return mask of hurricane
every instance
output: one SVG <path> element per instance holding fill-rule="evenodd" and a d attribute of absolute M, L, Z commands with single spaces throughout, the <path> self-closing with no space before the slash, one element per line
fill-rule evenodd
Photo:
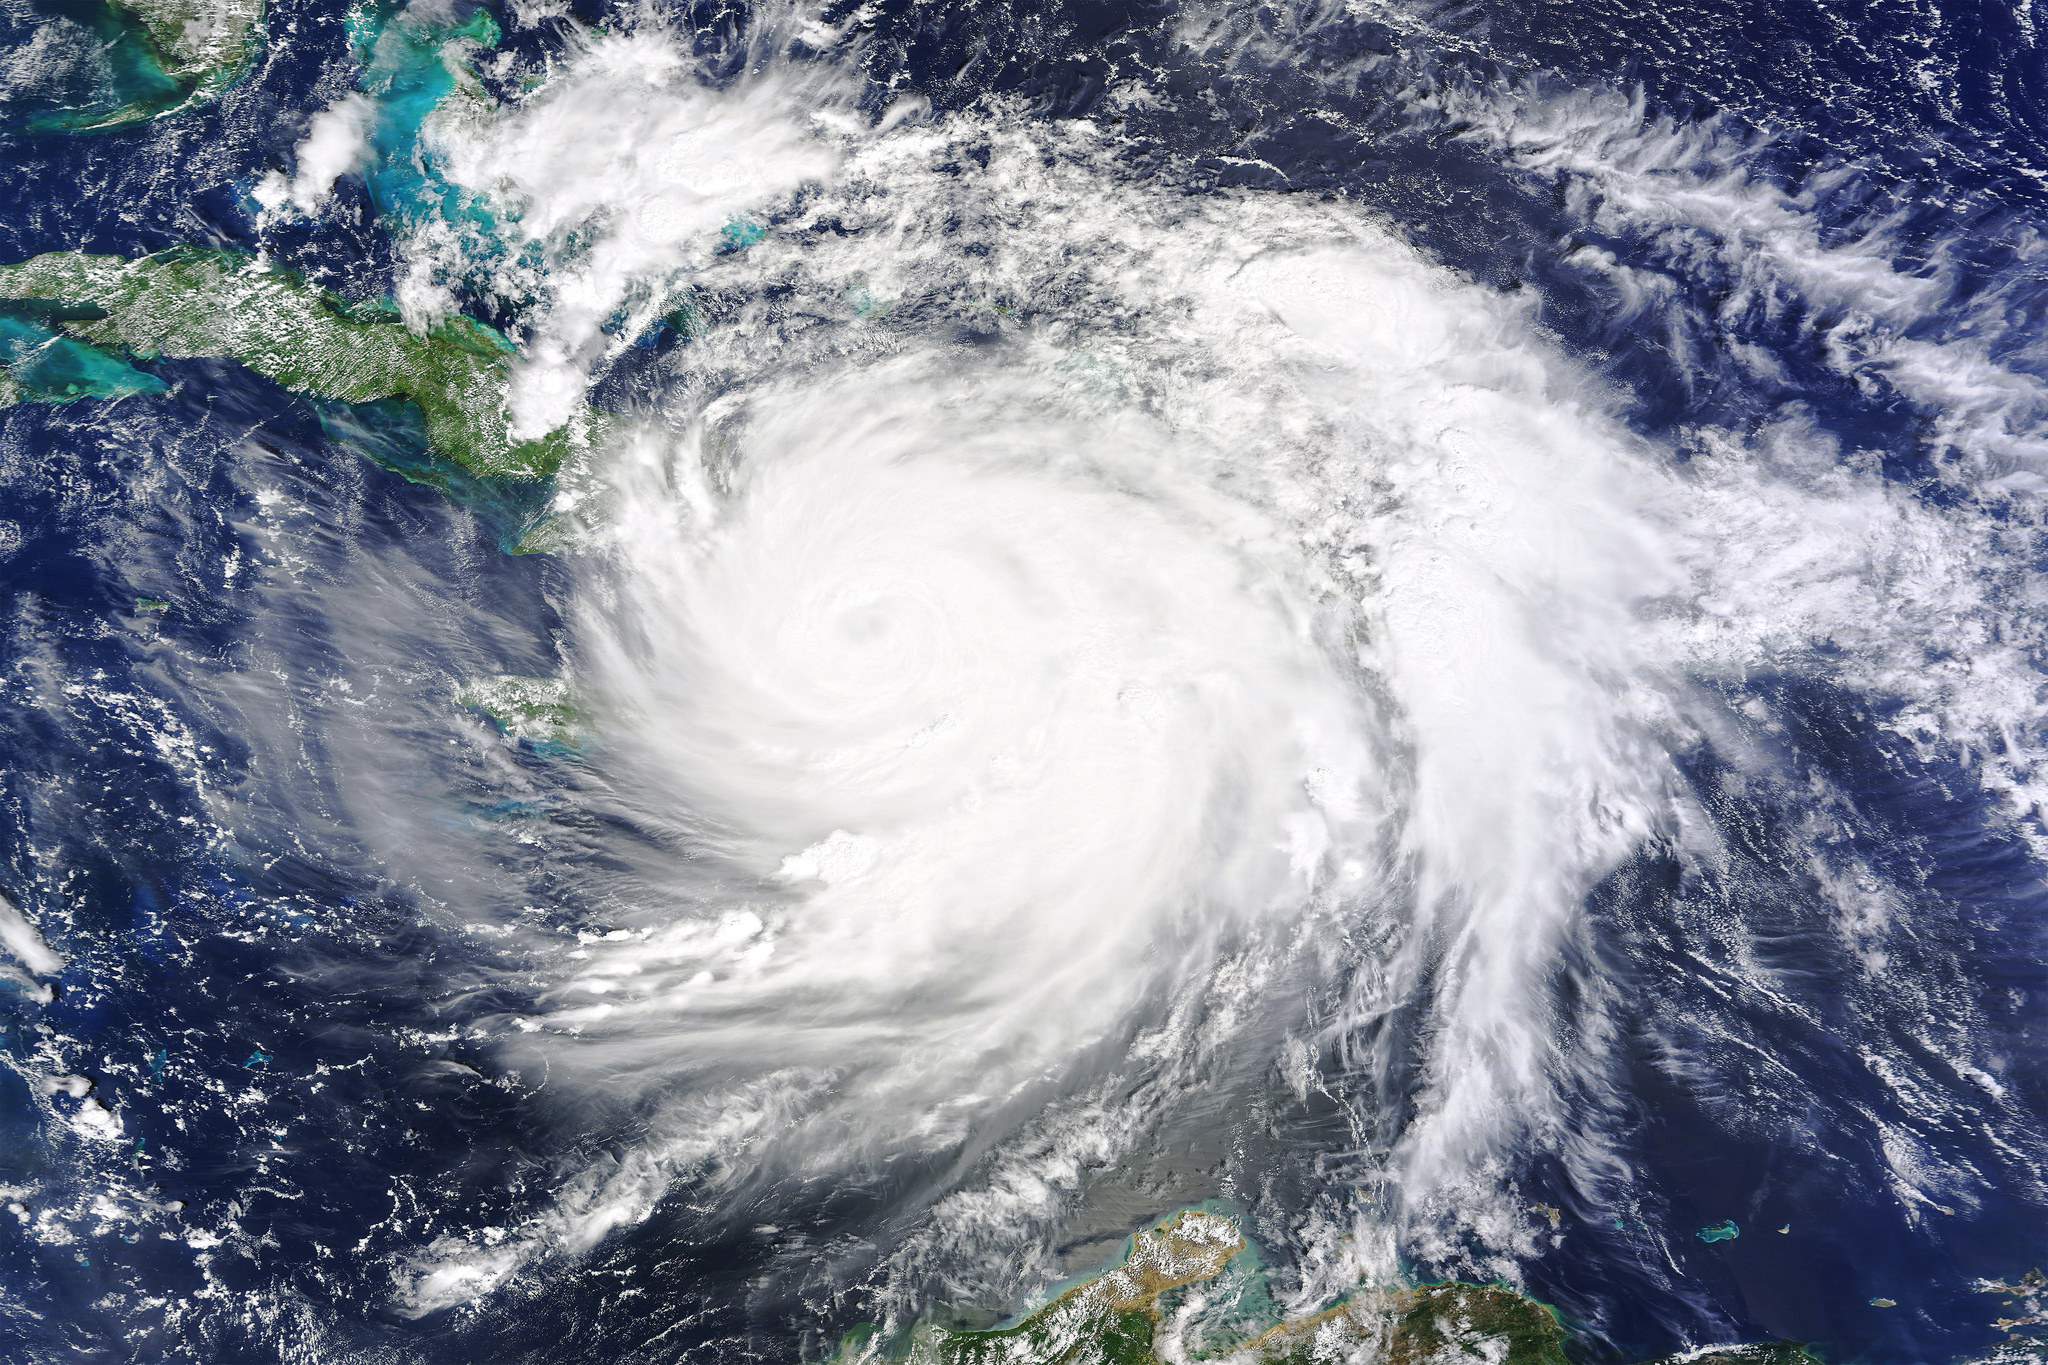
<path fill-rule="evenodd" d="M 20 1361 L 784 1361 L 823 1365 L 1271 1362 L 2020 1362 L 2042 1351 L 2048 1153 L 2042 804 L 2043 136 L 2025 8 L 1475 4 L 500 4 L 493 0 L 21 3 L 0 56 L 0 561 L 7 565 L 0 720 L 0 1338 Z"/>

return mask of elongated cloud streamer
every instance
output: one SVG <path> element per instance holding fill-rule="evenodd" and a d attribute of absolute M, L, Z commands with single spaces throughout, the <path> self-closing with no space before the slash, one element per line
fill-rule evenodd
<path fill-rule="evenodd" d="M 509 404 L 515 435 L 532 440 L 571 420 L 594 370 L 672 305 L 676 273 L 717 247 L 722 226 L 744 224 L 748 212 L 763 212 L 803 184 L 828 176 L 838 159 L 824 123 L 851 90 L 829 71 L 806 78 L 784 67 L 721 91 L 706 85 L 694 64 L 661 34 L 651 33 L 592 42 L 582 59 L 502 121 L 479 125 L 466 105 L 450 105 L 432 139 L 447 162 L 445 174 L 493 207 L 516 257 L 496 283 L 510 298 L 529 293 L 546 301 L 535 313 Z"/>

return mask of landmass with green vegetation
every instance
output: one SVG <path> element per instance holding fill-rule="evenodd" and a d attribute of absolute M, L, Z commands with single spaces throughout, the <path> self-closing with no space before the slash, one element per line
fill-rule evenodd
<path fill-rule="evenodd" d="M 892 1340 L 867 1327 L 848 1333 L 832 1365 L 1164 1365 L 1165 1360 L 1210 1360 L 1241 1365 L 1335 1365 L 1356 1360 L 1395 1365 L 1566 1365 L 1567 1329 L 1553 1310 L 1507 1285 L 1452 1282 L 1361 1292 L 1320 1313 L 1277 1323 L 1257 1333 L 1191 1349 L 1185 1340 L 1169 1353 L 1158 1349 L 1172 1292 L 1217 1279 L 1247 1248 L 1231 1219 L 1205 1210 L 1187 1210 L 1132 1238 L 1121 1263 L 1068 1289 L 1012 1326 L 965 1331 L 924 1320 Z M 1652 1365 L 1822 1365 L 1802 1345 L 1780 1342 L 1711 1348 Z"/>
<path fill-rule="evenodd" d="M 254 30 L 263 12 L 263 0 L 116 0 L 117 7 L 133 16 L 147 34 L 165 75 L 201 95 L 213 93 L 236 78 L 253 48 Z"/>
<path fill-rule="evenodd" d="M 586 743 L 590 722 L 589 712 L 569 684 L 561 679 L 506 675 L 467 685 L 458 691 L 457 704 L 487 716 L 506 736 L 545 748 L 576 751 Z"/>
<path fill-rule="evenodd" d="M 531 442 L 513 439 L 503 401 L 513 353 L 509 342 L 491 328 L 458 314 L 415 334 L 389 309 L 351 305 L 327 291 L 241 252 L 180 248 L 136 259 L 57 252 L 0 268 L 0 315 L 12 320 L 13 341 L 0 332 L 0 356 L 9 366 L 0 401 L 49 400 L 160 389 L 163 385 L 125 362 L 163 358 L 229 358 L 297 393 L 356 405 L 399 399 L 420 411 L 426 439 L 436 453 L 478 478 L 537 479 L 555 474 L 570 444 L 566 427 Z M 47 338 L 38 344 L 25 328 Z"/>
<path fill-rule="evenodd" d="M 76 0 L 63 7 L 62 21 L 83 27 L 96 42 L 102 66 L 97 98 L 82 106 L 63 106 L 31 115 L 30 126 L 40 131 L 84 132 L 116 128 L 174 112 L 215 97 L 241 75 L 257 47 L 257 28 L 263 12 L 263 0 Z"/>
<path fill-rule="evenodd" d="M 888 1351 L 869 1328 L 850 1334 L 839 1355 L 840 1365 L 866 1360 L 904 1360 L 916 1365 L 1026 1365 L 1031 1362 L 1066 1365 L 1144 1365 L 1157 1360 L 1153 1347 L 1159 1320 L 1158 1299 L 1163 1290 L 1214 1278 L 1246 1244 L 1236 1228 L 1226 1217 L 1190 1209 L 1133 1238 L 1121 1264 L 1064 1292 L 1011 1328 L 983 1331 L 957 1331 L 929 1323 L 918 1324 L 900 1350 Z"/>

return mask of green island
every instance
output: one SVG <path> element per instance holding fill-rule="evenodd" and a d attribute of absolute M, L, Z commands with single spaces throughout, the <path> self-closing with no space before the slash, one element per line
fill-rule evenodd
<path fill-rule="evenodd" d="M 493 329 L 461 315 L 442 320 L 422 335 L 413 332 L 388 308 L 358 306 L 244 253 L 181 247 L 136 259 L 57 252 L 0 268 L 0 359 L 8 363 L 0 404 L 157 391 L 163 384 L 126 363 L 161 358 L 229 358 L 297 393 L 359 406 L 396 399 L 417 409 L 433 451 L 477 479 L 532 479 L 554 475 L 571 443 L 568 427 L 528 442 L 511 437 L 504 405 L 513 347 Z"/>
<path fill-rule="evenodd" d="M 1201 1210 L 1186 1210 L 1132 1237 L 1121 1263 L 1064 1291 L 1012 1326 L 966 1331 L 923 1320 L 892 1341 L 867 1326 L 846 1334 L 833 1365 L 1164 1365 L 1156 1345 L 1173 1291 L 1215 1280 L 1247 1246 L 1231 1219 Z M 1567 1365 L 1567 1330 L 1553 1310 L 1508 1286 L 1447 1282 L 1399 1289 L 1363 1291 L 1323 1312 L 1287 1321 L 1205 1348 L 1174 1350 L 1171 1358 L 1263 1365 L 1331 1365 L 1360 1359 L 1383 1365 Z M 1779 1342 L 1709 1348 L 1653 1365 L 1821 1365 L 1798 1343 Z"/>
<path fill-rule="evenodd" d="M 487 717 L 504 735 L 549 752 L 575 752 L 587 742 L 591 715 L 569 684 L 561 679 L 503 675 L 462 686 L 455 697 L 458 705 Z"/>

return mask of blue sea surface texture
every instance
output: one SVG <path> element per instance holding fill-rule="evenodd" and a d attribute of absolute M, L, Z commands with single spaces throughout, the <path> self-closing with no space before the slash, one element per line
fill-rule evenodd
<path fill-rule="evenodd" d="M 9 1 L 0 21 L 0 1351 L 5 1362 L 828 1361 L 856 1325 L 1008 1321 L 1179 1208 L 1226 1209 L 1251 1242 L 1229 1281 L 1273 1321 L 1402 1284 L 1500 1282 L 1553 1307 L 1585 1365 L 1647 1361 L 1714 1344 L 1796 1341 L 1832 1365 L 1934 1365 L 2048 1359 L 2039 1283 L 2048 1241 L 2048 60 L 2033 0 L 1331 0 L 713 0 Z M 80 254 L 174 282 L 146 305 L 46 282 Z M 373 393 L 350 382 L 396 341 L 420 365 Z"/>

